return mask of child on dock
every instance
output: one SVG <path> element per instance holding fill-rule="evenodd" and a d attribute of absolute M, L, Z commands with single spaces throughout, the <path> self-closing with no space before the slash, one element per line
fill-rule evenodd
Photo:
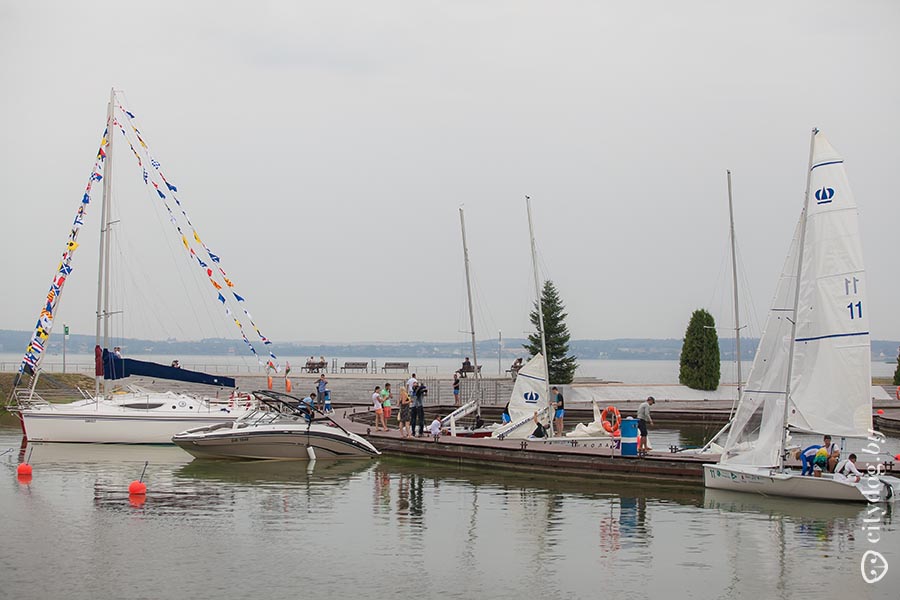
<path fill-rule="evenodd" d="M 434 420 L 431 423 L 429 429 L 431 435 L 433 439 L 436 443 L 440 437 L 441 431 L 441 421 L 440 416 L 436 416 Z"/>

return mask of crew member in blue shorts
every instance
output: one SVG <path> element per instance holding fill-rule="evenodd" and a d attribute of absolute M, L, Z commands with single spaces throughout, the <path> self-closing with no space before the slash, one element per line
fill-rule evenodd
<path fill-rule="evenodd" d="M 555 407 L 554 422 L 554 428 L 557 436 L 562 436 L 564 427 L 564 400 L 563 396 L 559 390 L 555 385 L 552 389 L 552 397 L 554 400 Z"/>

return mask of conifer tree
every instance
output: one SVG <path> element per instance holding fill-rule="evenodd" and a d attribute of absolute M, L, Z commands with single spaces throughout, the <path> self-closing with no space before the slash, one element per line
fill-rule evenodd
<path fill-rule="evenodd" d="M 687 328 L 681 352 L 679 378 L 680 383 L 693 389 L 704 390 L 716 390 L 720 380 L 720 358 L 718 340 L 714 319 L 710 313 L 704 309 L 697 309 L 693 314 Z"/>
<path fill-rule="evenodd" d="M 568 356 L 570 335 L 565 322 L 567 315 L 565 308 L 553 283 L 548 280 L 544 284 L 541 296 L 541 305 L 543 316 L 549 375 L 549 383 L 556 384 L 567 384 L 572 383 L 577 366 L 576 357 Z M 528 343 L 522 346 L 533 356 L 542 351 L 541 344 L 541 329 L 537 301 L 529 317 L 536 332 L 528 335 Z"/>
<path fill-rule="evenodd" d="M 893 378 L 893 385 L 900 386 L 900 348 L 898 348 L 897 368 L 896 369 Z"/>

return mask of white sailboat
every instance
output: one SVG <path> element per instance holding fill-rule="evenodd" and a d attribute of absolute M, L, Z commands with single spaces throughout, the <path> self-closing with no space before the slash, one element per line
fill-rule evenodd
<path fill-rule="evenodd" d="M 882 476 L 865 477 L 857 483 L 835 475 L 805 476 L 784 467 L 790 431 L 863 438 L 871 435 L 872 419 L 870 340 L 865 276 L 858 224 L 857 207 L 846 177 L 843 161 L 821 133 L 813 129 L 804 204 L 752 368 L 718 463 L 704 465 L 705 486 L 711 488 L 789 497 L 855 501 L 882 501 L 892 498 L 900 479 Z"/>
<path fill-rule="evenodd" d="M 537 264 L 536 248 L 530 199 L 526 195 L 526 205 L 528 217 L 536 302 L 540 328 L 542 352 L 537 353 L 519 370 L 508 406 L 510 421 L 494 429 L 491 436 L 500 439 L 520 439 L 529 437 L 537 427 L 532 423 L 536 412 L 539 420 L 544 425 L 548 435 L 552 437 L 553 422 L 550 405 L 550 395 L 546 346 L 541 298 L 540 281 Z"/>
<path fill-rule="evenodd" d="M 10 409 L 20 416 L 26 437 L 36 442 L 159 443 L 170 443 L 173 434 L 195 427 L 229 422 L 253 408 L 254 400 L 245 394 L 225 401 L 185 393 L 149 391 L 132 385 L 113 387 L 107 383 L 131 375 L 137 375 L 234 388 L 234 379 L 121 357 L 109 351 L 110 285 L 110 230 L 114 222 L 110 207 L 114 146 L 128 146 L 143 174 L 144 183 L 165 206 L 185 248 L 215 288 L 220 302 L 241 330 L 244 341 L 253 349 L 240 323 L 229 310 L 225 294 L 231 293 L 238 303 L 243 302 L 219 264 L 219 259 L 201 240 L 176 194 L 177 188 L 167 181 L 135 123 L 133 114 L 125 108 L 121 97 L 112 89 L 108 108 L 106 128 L 94 166 L 70 232 L 67 244 L 20 369 L 20 379 L 31 374 L 31 387 L 14 389 Z M 63 288 L 73 269 L 73 257 L 78 246 L 78 235 L 85 223 L 95 182 L 102 182 L 103 200 L 101 209 L 100 252 L 97 303 L 96 381 L 93 395 L 83 392 L 84 398 L 65 404 L 54 404 L 44 401 L 35 391 L 47 340 L 50 334 Z M 258 330 L 246 310 L 242 309 L 247 319 L 266 344 L 270 343 Z"/>

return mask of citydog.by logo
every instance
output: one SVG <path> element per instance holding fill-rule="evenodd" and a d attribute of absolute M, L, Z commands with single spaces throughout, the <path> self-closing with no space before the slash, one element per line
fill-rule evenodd
<path fill-rule="evenodd" d="M 881 539 L 881 530 L 882 520 L 885 513 L 883 508 L 875 504 L 880 500 L 882 489 L 886 484 L 880 481 L 879 477 L 884 474 L 885 468 L 883 462 L 879 457 L 876 462 L 869 464 L 866 471 L 864 496 L 868 499 L 871 504 L 863 521 L 862 529 L 865 533 L 865 539 L 872 545 L 878 544 Z M 873 584 L 878 582 L 885 577 L 889 568 L 888 562 L 881 553 L 870 548 L 863 554 L 860 564 L 861 576 L 866 583 Z M 881 444 L 885 442 L 885 436 L 879 432 L 869 430 L 868 444 L 860 451 L 877 457 L 880 453 Z"/>

